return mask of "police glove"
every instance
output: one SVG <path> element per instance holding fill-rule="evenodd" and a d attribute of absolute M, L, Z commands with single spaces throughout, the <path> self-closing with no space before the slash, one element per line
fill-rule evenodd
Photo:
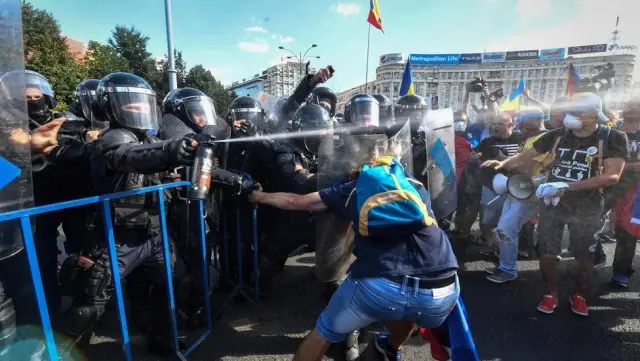
<path fill-rule="evenodd" d="M 169 157 L 169 162 L 173 165 L 192 165 L 194 157 L 196 148 L 198 143 L 194 141 L 192 137 L 186 136 L 180 139 L 172 139 L 165 142 L 164 148 L 167 153 Z"/>
<path fill-rule="evenodd" d="M 239 130 L 242 133 L 247 136 L 254 136 L 257 132 L 257 128 L 256 126 L 253 122 L 246 120 L 241 123 Z"/>

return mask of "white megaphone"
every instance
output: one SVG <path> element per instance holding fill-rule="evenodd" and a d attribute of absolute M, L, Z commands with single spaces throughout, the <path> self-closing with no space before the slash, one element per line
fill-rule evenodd
<path fill-rule="evenodd" d="M 537 187 L 545 181 L 545 176 L 532 177 L 522 174 L 516 174 L 509 176 L 499 173 L 494 176 L 492 182 L 493 190 L 500 195 L 507 193 L 513 197 L 520 200 L 525 200 L 530 198 L 535 194 Z"/>

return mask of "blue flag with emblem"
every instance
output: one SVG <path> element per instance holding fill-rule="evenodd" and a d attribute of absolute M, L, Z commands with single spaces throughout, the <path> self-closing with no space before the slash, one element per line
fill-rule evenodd
<path fill-rule="evenodd" d="M 17 166 L 8 161 L 4 158 L 0 156 L 0 189 L 4 188 L 7 185 L 20 175 L 21 171 Z"/>

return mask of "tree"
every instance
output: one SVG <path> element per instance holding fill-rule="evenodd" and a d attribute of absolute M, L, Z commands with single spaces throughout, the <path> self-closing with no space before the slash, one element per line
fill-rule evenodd
<path fill-rule="evenodd" d="M 154 79 L 150 80 L 151 84 L 157 95 L 157 98 L 161 101 L 170 90 L 169 83 L 168 60 L 166 57 L 159 61 L 158 66 L 159 69 L 156 73 Z M 185 80 L 187 75 L 186 64 L 180 51 L 174 50 L 174 59 L 177 82 L 177 87 L 180 88 L 185 87 Z"/>
<path fill-rule="evenodd" d="M 224 117 L 227 113 L 230 104 L 233 99 L 231 93 L 225 90 L 221 83 L 217 81 L 210 71 L 206 69 L 201 65 L 196 65 L 190 69 L 185 79 L 185 86 L 199 89 L 213 99 L 217 114 Z"/>
<path fill-rule="evenodd" d="M 77 62 L 70 54 L 64 38 L 60 34 L 60 27 L 53 15 L 43 10 L 34 8 L 30 3 L 23 2 L 21 6 L 23 29 L 25 65 L 27 69 L 35 71 L 47 77 L 61 103 L 60 109 L 74 101 L 73 91 L 78 84 L 87 77 L 87 67 Z"/>
<path fill-rule="evenodd" d="M 88 77 L 99 79 L 110 73 L 117 72 L 130 72 L 128 61 L 123 57 L 119 55 L 117 51 L 113 46 L 106 44 L 102 44 L 96 41 L 90 41 L 88 45 L 88 50 L 86 64 L 88 68 Z"/>
<path fill-rule="evenodd" d="M 129 27 L 117 25 L 112 32 L 112 37 L 108 40 L 108 44 L 115 49 L 118 54 L 127 60 L 129 69 L 135 74 L 146 79 L 151 78 L 155 75 L 155 62 L 151 57 L 151 53 L 147 51 L 147 45 L 149 37 L 145 36 L 133 26 Z"/>

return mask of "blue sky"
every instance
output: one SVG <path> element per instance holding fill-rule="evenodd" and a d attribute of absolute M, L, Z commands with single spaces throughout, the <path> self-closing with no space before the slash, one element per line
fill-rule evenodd
<path fill-rule="evenodd" d="M 189 67 L 201 63 L 225 84 L 251 76 L 290 54 L 278 49 L 281 44 L 297 53 L 306 50 L 312 43 L 319 45 L 308 54 L 321 57 L 311 63 L 317 67 L 332 64 L 337 74 L 326 84 L 338 91 L 365 83 L 368 0 L 323 1 L 317 0 L 240 1 L 222 0 L 173 0 L 174 45 L 182 51 Z M 614 28 L 616 15 L 621 14 L 621 44 L 640 44 L 640 9 L 635 0 L 615 0 L 606 2 L 594 0 L 379 0 L 385 34 L 372 27 L 369 72 L 369 80 L 373 79 L 380 55 L 393 52 L 412 53 L 448 53 L 534 49 L 608 42 L 609 32 Z M 90 40 L 105 42 L 115 25 L 134 25 L 150 38 L 149 49 L 156 57 L 166 54 L 164 0 L 120 0 L 98 1 L 76 0 L 31 0 L 34 6 L 52 12 L 61 25 L 64 35 L 86 43 Z"/>

